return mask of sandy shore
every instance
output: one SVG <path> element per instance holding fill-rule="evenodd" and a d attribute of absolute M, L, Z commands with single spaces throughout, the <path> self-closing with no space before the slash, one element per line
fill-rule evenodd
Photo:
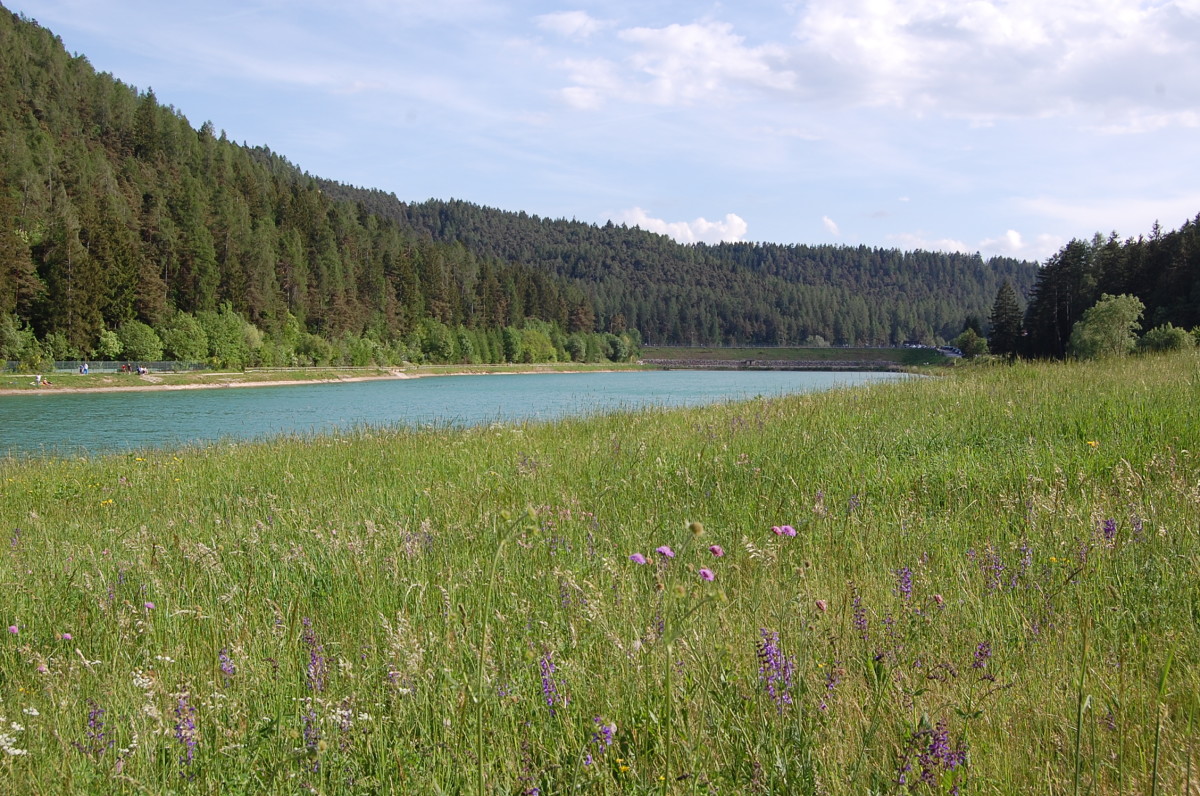
<path fill-rule="evenodd" d="M 141 377 L 145 383 L 139 384 L 86 387 L 62 387 L 52 384 L 47 387 L 23 389 L 0 388 L 0 396 L 13 395 L 73 394 L 132 391 L 163 391 L 307 385 L 312 384 L 347 383 L 371 381 L 471 375 L 506 375 L 552 373 L 585 373 L 612 372 L 605 370 L 561 370 L 534 367 L 524 370 L 492 371 L 443 371 L 431 372 L 394 370 L 387 374 L 364 376 L 346 375 L 328 378 L 244 381 L 229 378 L 232 374 L 208 374 L 214 381 L 207 383 L 168 384 L 161 381 L 162 377 L 151 374 Z M 32 375 L 16 374 L 20 378 L 33 379 Z M 103 378 L 99 373 L 94 378 Z M 215 380 L 224 377 L 224 381 Z"/>

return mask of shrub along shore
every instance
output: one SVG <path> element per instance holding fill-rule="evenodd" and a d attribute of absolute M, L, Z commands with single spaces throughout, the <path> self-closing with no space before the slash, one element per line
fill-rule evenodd
<path fill-rule="evenodd" d="M 653 410 L 549 423 L 438 431 L 377 431 L 69 460 L 0 460 L 3 620 L 0 648 L 0 773 L 10 793 L 396 793 L 1192 793 L 1200 780 L 1200 352 L 1101 361 L 961 368 L 945 377 L 687 410 Z"/>

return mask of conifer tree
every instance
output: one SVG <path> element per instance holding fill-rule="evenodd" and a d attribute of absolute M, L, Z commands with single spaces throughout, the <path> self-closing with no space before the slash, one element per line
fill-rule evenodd
<path fill-rule="evenodd" d="M 1012 357 L 1017 354 L 1022 330 L 1022 316 L 1015 292 L 1010 282 L 1006 280 L 998 290 L 989 319 L 990 331 L 987 341 L 991 353 Z"/>

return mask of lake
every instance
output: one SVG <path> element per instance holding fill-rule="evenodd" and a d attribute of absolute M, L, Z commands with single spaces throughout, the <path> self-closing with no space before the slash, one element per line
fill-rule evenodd
<path fill-rule="evenodd" d="M 0 396 L 0 455 L 91 455 L 148 448 L 166 448 L 228 440 L 260 439 L 278 435 L 304 435 L 363 427 L 467 426 L 500 422 L 538 421 L 654 406 L 673 407 L 823 390 L 907 377 L 891 373 L 743 371 L 685 371 L 681 370 L 569 374 L 518 374 L 455 376 L 269 387 L 118 392 L 46 393 Z"/>

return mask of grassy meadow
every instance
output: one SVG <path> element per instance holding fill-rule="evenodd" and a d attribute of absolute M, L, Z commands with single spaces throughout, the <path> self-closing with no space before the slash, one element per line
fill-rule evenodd
<path fill-rule="evenodd" d="M 1097 363 L 959 368 L 943 376 L 814 395 L 530 425 L 419 433 L 376 429 L 332 436 L 73 460 L 0 461 L 0 790 L 9 793 L 1001 794 L 1197 794 L 1200 775 L 1200 352 Z"/>

